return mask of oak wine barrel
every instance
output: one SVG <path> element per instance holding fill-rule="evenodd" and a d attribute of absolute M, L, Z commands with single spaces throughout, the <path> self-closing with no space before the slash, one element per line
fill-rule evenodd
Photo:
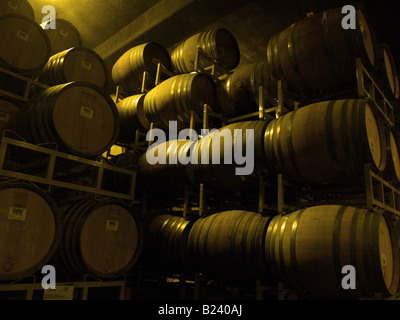
<path fill-rule="evenodd" d="M 187 264 L 185 255 L 188 236 L 194 222 L 185 218 L 169 214 L 159 214 L 151 219 L 145 226 L 145 230 L 143 256 L 146 265 L 153 269 L 158 270 L 174 272 L 180 272 L 185 270 Z"/>
<path fill-rule="evenodd" d="M 220 109 L 219 112 L 230 118 L 252 113 L 259 111 L 259 88 L 262 87 L 263 100 L 262 102 L 264 107 L 274 107 L 278 98 L 278 81 L 267 68 L 269 66 L 264 62 L 259 62 L 237 68 L 229 76 L 217 85 L 217 96 Z M 290 93 L 285 94 L 285 102 L 290 102 Z"/>
<path fill-rule="evenodd" d="M 396 78 L 398 77 L 396 64 L 390 47 L 387 43 L 380 43 L 378 46 L 377 63 L 375 75 L 375 80 L 380 88 L 383 92 L 385 96 L 389 101 L 394 99 L 399 94 L 398 89 L 399 91 L 398 85 L 396 82 Z"/>
<path fill-rule="evenodd" d="M 400 153 L 399 137 L 397 131 L 394 129 L 389 127 L 385 127 L 385 136 L 387 160 L 387 164 L 383 173 L 384 177 L 394 185 L 399 186 L 400 182 Z"/>
<path fill-rule="evenodd" d="M 284 80 L 288 88 L 292 93 L 297 95 L 298 101 L 323 97 L 345 98 L 349 94 L 357 94 L 356 63 L 356 58 L 361 57 L 364 65 L 371 71 L 375 65 L 377 46 L 372 26 L 368 22 L 366 15 L 359 7 L 356 11 L 357 21 L 356 29 L 343 29 L 342 20 L 344 16 L 341 12 L 342 8 L 336 8 L 315 14 L 295 23 L 270 39 L 267 46 L 267 60 L 268 68 L 276 78 Z"/>
<path fill-rule="evenodd" d="M 77 28 L 70 22 L 64 19 L 55 18 L 56 29 L 46 28 L 46 25 L 50 24 L 52 20 L 42 23 L 41 25 L 48 37 L 50 42 L 51 54 L 52 55 L 74 47 L 82 47 L 83 44 L 81 35 Z"/>
<path fill-rule="evenodd" d="M 266 233 L 271 217 L 265 216 L 258 213 L 236 210 L 232 210 L 213 214 L 209 216 L 198 219 L 191 228 L 187 242 L 187 256 L 190 268 L 216 278 L 231 279 L 241 278 L 242 279 L 264 279 L 269 278 L 268 270 L 265 264 L 264 255 L 264 248 Z"/>
<path fill-rule="evenodd" d="M 204 104 L 208 104 L 211 108 L 215 107 L 216 101 L 216 84 L 210 75 L 203 73 L 192 73 L 190 74 L 176 75 L 164 81 L 146 94 L 144 102 L 144 109 L 146 116 L 149 121 L 154 123 L 155 127 L 168 130 L 169 126 L 169 121 L 177 121 L 178 130 L 184 129 L 189 127 L 190 121 L 191 111 L 201 117 L 203 116 Z"/>
<path fill-rule="evenodd" d="M 145 94 L 138 94 L 125 98 L 121 100 L 117 103 L 117 108 L 119 113 L 120 123 L 120 130 L 119 141 L 124 142 L 134 142 L 136 137 L 136 131 L 138 130 L 146 134 L 150 128 L 151 124 L 147 118 L 144 109 L 144 104 Z"/>
<path fill-rule="evenodd" d="M 29 1 L 25 0 L 4 0 L 0 1 L 0 15 L 9 14 L 17 14 L 22 15 L 34 21 L 35 19 L 35 14 L 33 9 Z"/>
<path fill-rule="evenodd" d="M 26 140 L 36 144 L 50 142 L 57 143 L 60 150 L 79 156 L 88 157 L 94 157 L 106 152 L 115 142 L 119 133 L 119 123 L 118 110 L 111 98 L 95 85 L 82 82 L 72 82 L 48 88 L 35 95 L 27 104 L 22 107 L 20 115 L 19 132 Z"/>
<path fill-rule="evenodd" d="M 135 151 L 136 152 L 127 152 L 120 154 L 113 159 L 113 163 L 117 167 L 135 171 L 137 167 L 138 162 L 143 153 Z M 132 184 L 131 177 L 117 172 L 113 172 L 108 183 L 112 185 L 111 189 L 118 192 L 127 192 L 130 188 Z"/>
<path fill-rule="evenodd" d="M 135 265 L 141 254 L 143 242 L 143 227 L 140 218 L 119 201 L 115 200 L 98 201 L 88 198 L 75 201 L 63 209 L 63 225 L 64 231 L 57 257 L 64 265 L 67 273 L 77 276 L 88 274 L 96 276 L 102 279 L 111 279 L 125 274 Z"/>
<path fill-rule="evenodd" d="M 52 257 L 58 247 L 61 237 L 61 219 L 58 208 L 52 199 L 40 189 L 29 184 L 21 183 L 8 183 L 0 186 L 0 260 L 0 281 L 10 281 L 19 280 L 31 275 L 40 270 Z"/>
<path fill-rule="evenodd" d="M 198 54 L 198 47 L 200 47 L 204 53 L 209 59 L 204 58 L 203 55 L 199 55 L 198 66 L 200 68 L 208 67 L 212 62 L 208 61 L 210 59 L 215 61 L 222 65 L 225 70 L 220 70 L 219 72 L 226 73 L 226 70 L 233 70 L 239 65 L 240 57 L 240 51 L 236 39 L 230 31 L 224 28 L 217 28 L 198 33 L 179 43 L 173 50 L 171 54 L 172 67 L 176 75 L 177 74 L 183 74 L 195 71 L 195 60 Z M 217 66 L 217 72 L 218 72 L 218 64 Z"/>
<path fill-rule="evenodd" d="M 181 197 L 184 195 L 185 187 L 191 185 L 191 181 L 187 172 L 188 165 L 181 161 L 190 159 L 190 154 L 194 141 L 186 140 L 171 140 L 152 145 L 140 158 L 137 164 L 136 190 L 139 192 L 143 190 L 160 198 L 167 199 L 174 199 L 170 197 L 178 196 Z"/>
<path fill-rule="evenodd" d="M 38 24 L 34 21 L 22 15 L 16 14 L 8 14 L 0 16 L 0 66 L 16 73 L 27 74 L 27 75 L 36 76 L 46 64 L 50 56 L 50 46 L 48 37 Z"/>
<path fill-rule="evenodd" d="M 108 78 L 108 70 L 102 58 L 91 49 L 80 47 L 75 47 L 63 51 L 51 56 L 48 62 L 42 71 L 38 79 L 41 82 L 50 86 L 76 81 L 88 82 L 96 85 L 102 88 L 107 84 Z"/>
<path fill-rule="evenodd" d="M 336 100 L 319 102 L 298 109 L 270 122 L 265 132 L 265 152 L 269 170 L 275 174 L 282 173 L 287 180 L 301 183 L 322 185 L 323 184 L 335 184 L 339 185 L 357 183 L 364 181 L 364 163 L 370 163 L 373 170 L 384 171 L 386 164 L 385 139 L 381 118 L 369 101 L 364 99 L 352 99 L 350 100 Z"/>
<path fill-rule="evenodd" d="M 264 143 L 264 135 L 268 122 L 256 120 L 233 123 L 211 132 L 207 135 L 195 142 L 192 153 L 192 159 L 191 163 L 188 167 L 188 173 L 193 185 L 198 188 L 200 183 L 203 183 L 205 187 L 218 193 L 236 195 L 253 192 L 259 183 L 258 174 L 267 174 L 267 163 L 265 158 Z M 247 166 L 247 172 L 239 172 L 238 168 L 242 169 Z M 246 156 L 242 161 L 236 155 Z M 242 163 L 245 159 L 247 163 Z"/>
<path fill-rule="evenodd" d="M 158 63 L 161 63 L 167 70 L 171 72 L 171 59 L 169 53 L 161 44 L 153 42 L 149 42 L 134 47 L 128 50 L 117 60 L 112 69 L 112 77 L 115 84 L 127 92 L 133 94 L 137 94 L 142 92 L 143 74 L 147 72 L 146 88 L 153 88 L 155 85 Z M 161 79 L 164 79 L 169 76 L 160 73 Z"/>
<path fill-rule="evenodd" d="M 375 292 L 387 295 L 392 295 L 397 292 L 399 283 L 399 253 L 393 223 L 387 215 L 358 208 L 335 205 L 323 205 L 308 208 L 285 215 L 277 215 L 270 221 L 265 241 L 265 253 L 266 263 L 270 268 L 272 274 L 292 288 L 321 298 L 336 299 L 361 298 L 374 296 Z M 354 266 L 356 273 L 356 288 L 351 290 L 344 290 L 342 286 L 342 279 L 346 276 L 342 272 L 342 268 L 347 265 Z"/>

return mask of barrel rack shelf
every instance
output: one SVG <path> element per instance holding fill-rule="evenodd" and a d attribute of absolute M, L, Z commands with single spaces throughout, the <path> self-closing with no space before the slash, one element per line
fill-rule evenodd
<path fill-rule="evenodd" d="M 26 281 L 30 280 L 32 282 L 20 283 L 0 284 L 0 301 L 3 295 L 14 295 L 19 297 L 19 299 L 28 300 L 90 300 L 92 291 L 95 290 L 105 291 L 113 288 L 117 292 L 113 291 L 111 294 L 114 300 L 126 300 L 130 298 L 129 287 L 128 289 L 126 279 L 118 279 L 110 281 L 102 281 L 90 279 L 87 277 L 83 277 L 82 281 L 64 282 L 56 283 L 56 289 L 48 289 L 44 290 L 41 283 L 37 281 L 36 276 L 33 276 L 32 279 L 26 279 Z"/>
<path fill-rule="evenodd" d="M 36 81 L 29 77 L 29 75 L 17 74 L 9 70 L 0 67 L 0 94 L 5 95 L 23 102 L 27 102 L 32 94 L 35 87 L 39 89 L 39 90 L 48 88 L 49 86 L 40 82 Z"/>
<path fill-rule="evenodd" d="M 134 201 L 134 194 L 136 178 L 136 171 L 117 167 L 101 161 L 90 160 L 72 155 L 44 146 L 31 144 L 18 137 L 12 132 L 6 130 L 3 135 L 0 146 L 0 176 L 13 179 L 26 180 L 31 182 L 48 186 L 49 188 L 53 186 L 84 192 L 100 196 L 113 197 L 130 201 Z M 56 161 L 67 161 L 76 165 L 85 165 L 96 170 L 95 186 L 89 186 L 73 182 L 62 181 L 56 178 Z M 22 152 L 29 155 L 29 152 L 35 152 L 45 158 L 43 166 L 46 168 L 45 175 L 41 172 L 37 175 L 23 172 L 29 168 L 29 163 L 24 166 L 17 162 L 12 162 L 12 167 L 8 166 L 9 152 L 12 147 L 16 147 Z M 107 189 L 103 182 L 106 171 L 108 173 L 117 173 L 125 175 L 130 178 L 130 188 L 124 192 L 115 192 Z"/>

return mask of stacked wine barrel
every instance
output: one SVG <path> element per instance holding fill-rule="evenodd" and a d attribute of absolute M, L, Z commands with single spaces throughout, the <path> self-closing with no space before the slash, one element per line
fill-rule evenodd
<path fill-rule="evenodd" d="M 47 62 L 50 56 L 50 44 L 47 36 L 40 26 L 35 21 L 35 14 L 29 2 L 25 0 L 14 0 L 0 2 L 0 30 L 1 34 L 0 45 L 0 67 L 8 71 L 30 78 L 36 77 Z M 18 110 L 20 109 L 21 103 L 17 100 L 4 95 L 0 95 L 0 135 L 3 135 L 4 130 L 14 130 L 17 119 Z M 21 83 L 14 80 L 6 74 L 2 72 L 0 75 L 0 87 L 9 92 L 23 92 L 26 90 Z"/>
<path fill-rule="evenodd" d="M 200 218 L 195 216 L 183 217 L 165 210 L 160 214 L 158 209 L 145 225 L 144 263 L 147 267 L 167 272 L 200 272 L 213 279 L 261 279 L 273 282 L 280 281 L 300 293 L 322 298 L 355 299 L 374 296 L 377 292 L 387 297 L 398 292 L 400 273 L 398 239 L 393 214 L 381 210 L 369 211 L 362 206 L 312 204 L 284 214 L 268 211 L 268 215 L 233 207 L 237 199 L 258 201 L 260 177 L 274 185 L 280 173 L 286 181 L 316 190 L 326 188 L 340 192 L 347 188 L 362 190 L 365 182 L 364 164 L 369 164 L 372 170 L 394 186 L 398 186 L 400 169 L 398 140 L 396 129 L 386 122 L 373 100 L 358 96 L 355 60 L 359 58 L 389 102 L 399 97 L 398 78 L 394 60 L 387 44 L 380 43 L 364 12 L 357 7 L 357 29 L 343 30 L 341 7 L 308 16 L 271 38 L 265 50 L 265 60 L 239 67 L 238 47 L 231 33 L 225 29 L 204 31 L 183 40 L 171 49 L 171 66 L 175 76 L 165 79 L 145 93 L 143 108 L 147 119 L 155 128 L 170 129 L 168 121 L 178 120 L 178 130 L 187 127 L 189 111 L 199 113 L 206 99 L 205 90 L 214 82 L 214 103 L 211 108 L 226 119 L 257 112 L 261 103 L 266 107 L 276 106 L 280 82 L 285 101 L 296 102 L 296 106 L 275 120 L 248 120 L 224 125 L 199 139 L 192 139 L 188 136 L 162 141 L 152 146 L 142 155 L 121 155 L 125 165 L 130 163 L 137 167 L 139 195 L 144 191 L 165 203 L 175 204 L 183 198 L 185 190 L 198 191 L 200 184 L 220 200 L 226 200 L 226 210 L 213 211 Z M 236 174 L 245 164 L 222 164 L 226 157 L 241 149 L 243 153 L 254 148 L 252 174 Z M 356 290 L 344 290 L 342 268 L 351 265 L 357 272 Z M 179 96 L 175 89 L 199 77 L 203 94 L 181 89 Z M 225 76 L 209 78 L 200 71 L 211 62 L 225 72 Z M 187 103 L 187 92 L 201 98 L 200 103 Z M 142 113 L 135 110 L 134 128 L 142 127 L 139 117 Z M 217 144 L 230 138 L 228 145 Z M 247 136 L 246 129 L 253 133 Z"/>
<path fill-rule="evenodd" d="M 373 296 L 377 293 L 387 296 L 396 294 L 399 286 L 400 264 L 398 238 L 392 215 L 382 210 L 369 211 L 364 208 L 339 204 L 310 205 L 282 214 L 271 211 L 265 214 L 252 209 L 258 202 L 260 178 L 273 185 L 281 173 L 285 180 L 310 189 L 329 188 L 339 192 L 347 187 L 363 189 L 365 164 L 393 185 L 400 186 L 400 155 L 396 128 L 388 125 L 372 100 L 357 96 L 356 59 L 360 59 L 389 101 L 399 98 L 398 76 L 389 45 L 379 42 L 363 10 L 357 9 L 357 29 L 343 30 L 341 7 L 312 15 L 295 23 L 270 39 L 265 51 L 265 59 L 241 67 L 239 47 L 232 33 L 224 28 L 205 30 L 184 39 L 168 51 L 161 44 L 149 41 L 131 48 L 121 55 L 112 68 L 111 77 L 123 98 L 115 97 L 115 102 L 104 90 L 107 80 L 107 71 L 101 58 L 85 47 L 71 24 L 57 18 L 58 34 L 45 26 L 39 27 L 20 14 L 0 15 L 0 30 L 12 29 L 0 48 L 0 64 L 17 73 L 30 74 L 50 87 L 35 94 L 21 109 L 15 122 L 17 133 L 33 144 L 55 142 L 61 150 L 79 157 L 94 159 L 117 142 L 129 144 L 135 141 L 138 132 L 147 133 L 150 128 L 164 130 L 166 140 L 152 145 L 145 153 L 127 152 L 113 159 L 117 166 L 137 169 L 136 196 L 151 195 L 149 220 L 145 222 L 119 199 L 97 201 L 90 197 L 78 198 L 58 204 L 46 194 L 28 184 L 9 184 L 0 188 L 1 240 L 9 245 L 0 247 L 0 280 L 11 281 L 30 275 L 50 260 L 68 279 L 88 274 L 104 279 L 113 279 L 128 272 L 139 261 L 147 267 L 163 272 L 200 272 L 211 279 L 280 281 L 300 293 L 322 298 L 356 299 Z M 186 191 L 198 192 L 201 184 L 225 206 L 224 210 L 211 210 L 209 215 L 181 217 L 166 207 L 181 204 Z M 275 106 L 279 95 L 278 83 L 282 84 L 285 101 L 299 102 L 298 107 L 271 121 L 264 120 L 228 121 L 232 118 L 257 112 L 261 103 L 266 107 Z M 174 138 L 170 131 L 188 128 L 194 117 L 202 118 L 205 105 L 229 123 L 198 138 L 200 125 L 194 124 L 196 139 L 188 135 Z M 356 271 L 356 290 L 346 290 L 342 287 L 343 269 L 352 265 Z M 29 37 L 41 43 L 26 60 L 21 58 L 21 44 Z M 7 122 L 16 111 L 7 99 L 0 104 L 0 122 Z M 127 181 L 117 173 L 110 181 L 116 191 L 125 188 Z M 233 154 L 246 161 L 225 163 Z M 249 205 L 247 209 L 234 207 L 239 202 Z M 207 72 L 209 65 L 214 65 L 214 75 Z M 165 206 L 160 214 L 159 203 Z M 17 42 L 12 48 L 9 41 Z"/>
<path fill-rule="evenodd" d="M 55 30 L 36 23 L 32 9 L 28 2 L 23 0 L 0 1 L 0 66 L 9 73 L 0 76 L 0 88 L 10 92 L 14 84 L 11 80 L 19 76 L 41 83 L 40 87 L 31 87 L 31 94 L 26 101 L 4 95 L 0 97 L 0 133 L 7 129 L 14 131 L 29 143 L 36 145 L 56 144 L 58 150 L 68 154 L 69 159 L 82 158 L 88 160 L 97 159 L 114 145 L 119 135 L 120 125 L 118 110 L 105 88 L 109 79 L 108 71 L 102 58 L 93 51 L 82 46 L 82 40 L 78 30 L 68 21 L 57 18 Z M 1 231 L 0 260 L 0 281 L 8 283 L 21 280 L 40 272 L 43 265 L 50 264 L 56 267 L 58 281 L 79 281 L 86 275 L 106 280 L 125 276 L 137 262 L 141 254 L 143 242 L 143 230 L 141 218 L 129 207 L 119 199 L 95 200 L 92 194 L 64 197 L 62 188 L 46 192 L 28 181 L 11 183 L 2 178 L 0 192 L 0 227 Z M 59 158 L 54 165 L 53 175 L 59 177 L 61 172 L 83 178 L 96 168 L 85 164 L 76 165 L 71 161 Z M 5 162 L 12 160 L 24 165 L 41 161 L 40 156 L 28 149 L 7 150 Z M 28 165 L 25 173 L 32 174 Z"/>

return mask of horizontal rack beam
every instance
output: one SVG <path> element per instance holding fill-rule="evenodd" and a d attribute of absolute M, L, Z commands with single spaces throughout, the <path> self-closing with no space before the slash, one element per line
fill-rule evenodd
<path fill-rule="evenodd" d="M 99 161 L 95 161 L 79 157 L 41 146 L 28 143 L 3 136 L 1 141 L 0 150 L 0 176 L 3 176 L 16 179 L 27 180 L 32 182 L 64 188 L 91 193 L 99 195 L 119 198 L 121 199 L 133 201 L 136 178 L 136 171 L 126 169 L 110 165 Z M 49 156 L 47 173 L 46 177 L 34 176 L 36 175 L 22 173 L 11 170 L 4 169 L 4 166 L 6 158 L 7 149 L 9 145 L 16 146 L 25 149 L 42 153 Z M 54 179 L 54 171 L 55 163 L 57 158 L 60 158 L 75 162 L 79 164 L 85 164 L 99 169 L 97 177 L 96 187 L 91 187 L 82 185 L 75 183 L 66 182 Z M 131 180 L 131 184 L 129 192 L 125 193 L 115 192 L 103 189 L 102 186 L 102 182 L 104 170 L 108 170 L 114 172 L 123 174 L 129 176 Z"/>

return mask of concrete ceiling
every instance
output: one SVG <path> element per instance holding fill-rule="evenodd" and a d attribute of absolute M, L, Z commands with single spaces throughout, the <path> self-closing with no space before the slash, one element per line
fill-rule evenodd
<path fill-rule="evenodd" d="M 34 0 L 29 0 L 35 12 L 36 20 L 40 23 L 43 16 L 41 9 L 44 5 L 51 4 L 56 8 L 58 18 L 63 18 L 74 24 L 81 34 L 84 46 L 95 50 L 105 61 L 109 69 L 123 52 L 132 47 L 148 41 L 159 42 L 167 48 L 171 48 L 181 40 L 208 27 L 224 27 L 230 30 L 237 39 L 241 53 L 241 65 L 247 64 L 265 59 L 266 46 L 270 38 L 293 23 L 305 17 L 308 12 L 319 12 L 325 9 L 338 7 L 348 4 L 361 4 L 366 10 L 377 33 L 379 41 L 388 43 L 395 55 L 396 63 L 400 64 L 400 45 L 398 39 L 398 32 L 400 28 L 400 9 L 396 6 L 388 6 L 387 1 L 379 1 L 302 0 L 168 0 Z"/>

